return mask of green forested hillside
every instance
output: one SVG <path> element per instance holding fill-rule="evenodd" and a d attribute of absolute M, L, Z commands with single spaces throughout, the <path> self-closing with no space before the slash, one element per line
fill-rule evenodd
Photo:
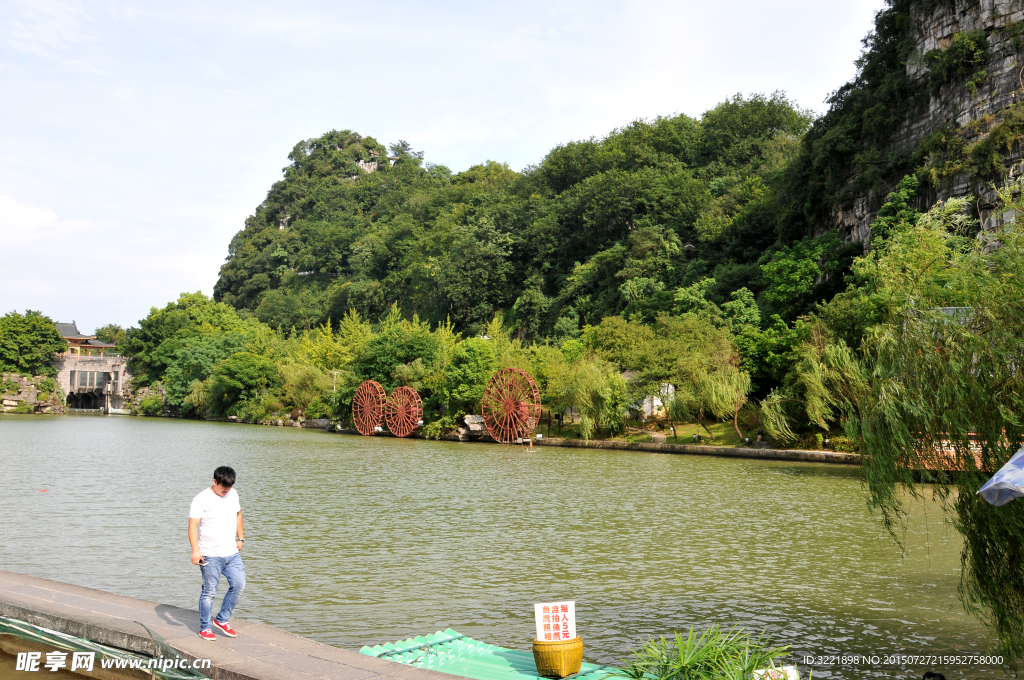
<path fill-rule="evenodd" d="M 946 84 L 984 80 L 989 37 L 977 31 L 956 34 L 947 47 L 923 55 L 931 75 L 913 82 L 906 71 L 915 49 L 915 21 L 945 8 L 951 0 L 889 0 L 866 38 L 856 77 L 831 95 L 827 112 L 817 119 L 781 94 L 734 96 L 696 119 L 683 115 L 633 122 L 600 139 L 566 142 L 520 173 L 491 160 L 455 175 L 445 166 L 428 164 L 403 141 L 386 148 L 372 138 L 344 130 L 299 143 L 289 156 L 290 164 L 232 242 L 213 297 L 286 334 L 336 324 L 350 310 L 375 323 L 395 304 L 404 318 L 421 320 L 433 329 L 446 322 L 466 338 L 480 333 L 497 315 L 520 342 L 561 346 L 613 316 L 654 327 L 658 319 L 698 313 L 728 325 L 757 399 L 782 384 L 798 358 L 793 347 L 808 336 L 809 323 L 821 321 L 854 349 L 877 317 L 850 302 L 851 263 L 866 250 L 862 243 L 845 243 L 830 230 L 832 211 L 867 193 L 878 201 L 898 187 L 880 213 L 886 225 L 908 211 L 927 209 L 922 198 L 954 172 L 967 169 L 973 180 L 999 181 L 1005 172 L 995 145 L 1019 139 L 1024 128 L 1013 115 L 972 146 L 956 146 L 956 131 L 941 131 L 910 147 L 894 138 L 903 123 L 928 107 L 930 96 Z"/>
<path fill-rule="evenodd" d="M 794 158 L 811 118 L 780 94 L 729 99 L 697 120 L 683 115 L 633 123 L 602 138 L 568 143 L 552 150 L 538 165 L 519 173 L 490 160 L 457 175 L 440 165 L 427 165 L 403 143 L 390 148 L 397 161 L 367 174 L 355 162 L 383 160 L 387 152 L 376 140 L 343 130 L 297 144 L 289 158 L 292 162 L 233 241 L 215 291 L 216 299 L 250 311 L 272 327 L 305 329 L 342 316 L 349 307 L 374 320 L 396 301 L 405 315 L 415 314 L 434 324 L 450 319 L 458 331 L 477 333 L 499 312 L 524 340 L 571 337 L 608 315 L 640 316 L 647 321 L 680 308 L 678 290 L 713 277 L 706 294 L 711 301 L 724 304 L 739 289 L 751 291 L 767 314 L 778 312 L 792 320 L 817 300 L 830 298 L 857 247 L 844 249 L 832 240 L 793 244 L 779 235 L 807 230 L 783 226 L 778 196 L 787 164 Z"/>
<path fill-rule="evenodd" d="M 387 149 L 372 138 L 344 130 L 299 143 L 289 156 L 290 164 L 232 242 L 213 297 L 287 334 L 337 322 L 350 309 L 375 322 L 395 303 L 405 318 L 417 316 L 432 327 L 448 321 L 465 336 L 477 334 L 498 315 L 520 341 L 560 345 L 614 315 L 653 326 L 657 318 L 698 312 L 709 307 L 734 316 L 745 309 L 742 328 L 733 324 L 738 349 L 758 398 L 780 384 L 796 359 L 791 347 L 809 332 L 801 319 L 846 288 L 853 258 L 864 253 L 862 244 L 843 242 L 827 228 L 830 211 L 859 192 L 894 186 L 906 174 L 916 174 L 917 184 L 906 184 L 902 200 L 917 207 L 918 188 L 934 180 L 923 149 L 894 148 L 889 138 L 899 121 L 927 103 L 927 93 L 909 83 L 904 64 L 912 48 L 911 0 L 893 0 L 876 18 L 876 30 L 866 39 L 857 77 L 834 92 L 826 115 L 816 119 L 781 94 L 734 96 L 696 119 L 683 115 L 634 122 L 601 138 L 564 143 L 520 173 L 492 160 L 455 175 L 445 166 L 428 164 L 403 141 Z M 867 321 L 841 318 L 834 305 L 827 316 L 855 347 Z M 968 67 L 944 55 L 934 60 L 938 80 Z"/>

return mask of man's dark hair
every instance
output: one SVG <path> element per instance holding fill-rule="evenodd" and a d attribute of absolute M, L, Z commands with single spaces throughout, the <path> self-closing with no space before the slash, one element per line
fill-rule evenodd
<path fill-rule="evenodd" d="M 220 466 L 214 470 L 214 481 L 224 487 L 232 487 L 236 480 L 236 474 L 234 468 L 227 466 Z"/>

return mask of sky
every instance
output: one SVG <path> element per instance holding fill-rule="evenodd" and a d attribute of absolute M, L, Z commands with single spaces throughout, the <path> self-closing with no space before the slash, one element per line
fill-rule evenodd
<path fill-rule="evenodd" d="M 636 119 L 681 113 L 696 116 L 737 93 L 784 91 L 802 108 L 824 113 L 826 96 L 855 75 L 854 62 L 884 0 L 546 1 L 484 2 L 401 1 L 175 2 L 0 0 L 0 313 L 37 309 L 57 321 L 76 321 L 83 332 L 111 322 L 127 327 L 187 291 L 211 294 L 230 241 L 278 178 L 295 143 L 331 130 L 350 129 L 386 144 L 406 140 L 427 159 L 459 171 L 489 159 L 506 163 L 516 170 L 538 162 L 556 144 L 605 134 Z"/>

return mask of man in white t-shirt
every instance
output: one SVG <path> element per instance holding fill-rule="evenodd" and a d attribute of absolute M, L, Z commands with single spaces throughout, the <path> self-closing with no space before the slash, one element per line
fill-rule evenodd
<path fill-rule="evenodd" d="M 192 550 L 192 563 L 201 567 L 203 583 L 199 604 L 200 620 L 200 637 L 209 640 L 217 640 L 210 623 L 213 603 L 221 574 L 225 576 L 229 586 L 220 610 L 212 622 L 219 632 L 229 637 L 236 637 L 236 632 L 228 625 L 231 614 L 245 585 L 245 569 L 240 554 L 244 544 L 244 526 L 238 493 L 232 488 L 236 480 L 236 474 L 232 467 L 220 466 L 214 472 L 213 485 L 199 493 L 191 502 L 188 532 Z"/>

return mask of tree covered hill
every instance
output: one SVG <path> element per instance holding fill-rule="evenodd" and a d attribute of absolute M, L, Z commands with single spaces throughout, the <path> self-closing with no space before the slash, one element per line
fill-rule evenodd
<path fill-rule="evenodd" d="M 296 144 L 281 179 L 232 241 L 214 296 L 282 330 L 309 328 L 353 309 L 376 320 L 393 304 L 435 324 L 450 318 L 458 331 L 477 332 L 498 312 L 524 339 L 562 338 L 609 315 L 638 316 L 651 323 L 659 314 L 685 311 L 685 288 L 699 284 L 716 305 L 753 294 L 766 324 L 777 314 L 790 323 L 842 289 L 852 259 L 870 239 L 875 214 L 905 175 L 917 177 L 913 206 L 924 211 L 936 200 L 973 193 L 984 198 L 972 210 L 984 222 L 997 201 L 992 188 L 1021 156 L 1019 141 L 1024 135 L 1024 104 L 1017 102 L 1018 64 L 1024 53 L 1024 22 L 1014 1 L 996 0 L 984 7 L 975 0 L 888 0 L 864 42 L 856 77 L 833 92 L 827 113 L 815 119 L 781 94 L 733 97 L 695 119 L 682 115 L 633 122 L 603 138 L 563 143 L 521 174 L 491 160 L 455 175 L 444 166 L 426 164 L 404 141 L 391 147 L 393 166 L 378 141 L 346 130 Z"/>
<path fill-rule="evenodd" d="M 287 334 L 338 322 L 350 310 L 375 323 L 395 305 L 406 320 L 417 316 L 434 328 L 447 321 L 466 338 L 483 332 L 497 314 L 519 340 L 559 345 L 614 316 L 655 327 L 657 318 L 707 312 L 732 326 L 742 360 L 760 398 L 779 383 L 796 360 L 792 344 L 807 333 L 806 321 L 821 317 L 853 348 L 876 317 L 853 311 L 842 293 L 855 280 L 850 265 L 897 219 L 969 190 L 982 196 L 966 208 L 980 223 L 1001 214 L 989 184 L 1000 183 L 1024 133 L 1024 110 L 1008 92 L 1018 80 L 1007 59 L 1024 51 L 1024 25 L 1008 0 L 998 0 L 986 11 L 974 0 L 889 0 L 866 38 L 856 77 L 831 95 L 829 111 L 815 119 L 781 93 L 733 97 L 696 118 L 680 115 L 634 122 L 601 138 L 564 143 L 520 173 L 492 160 L 456 174 L 444 166 L 428 164 L 403 141 L 387 149 L 374 139 L 347 130 L 300 142 L 289 155 L 290 165 L 232 242 L 214 292 L 214 298 Z M 942 122 L 970 103 L 975 109 L 996 111 L 974 122 Z"/>
<path fill-rule="evenodd" d="M 683 115 L 634 122 L 605 137 L 563 144 L 521 174 L 491 160 L 455 175 L 445 166 L 428 164 L 404 142 L 391 146 L 392 166 L 381 143 L 348 130 L 297 143 L 283 176 L 233 239 L 215 291 L 215 299 L 252 312 L 272 327 L 304 329 L 341 317 L 349 307 L 374 320 L 396 302 L 403 312 L 436 324 L 450 318 L 458 331 L 477 333 L 499 312 L 524 339 L 575 337 L 583 326 L 620 313 L 653 321 L 659 314 L 679 311 L 680 290 L 712 277 L 707 298 L 724 304 L 745 287 L 767 313 L 778 312 L 791 319 L 835 293 L 841 271 L 861 248 L 801 241 L 810 229 L 784 223 L 787 212 L 779 207 L 780 190 L 812 117 L 780 94 L 731 98 L 696 119 Z M 377 163 L 376 172 L 366 172 L 366 163 Z"/>

